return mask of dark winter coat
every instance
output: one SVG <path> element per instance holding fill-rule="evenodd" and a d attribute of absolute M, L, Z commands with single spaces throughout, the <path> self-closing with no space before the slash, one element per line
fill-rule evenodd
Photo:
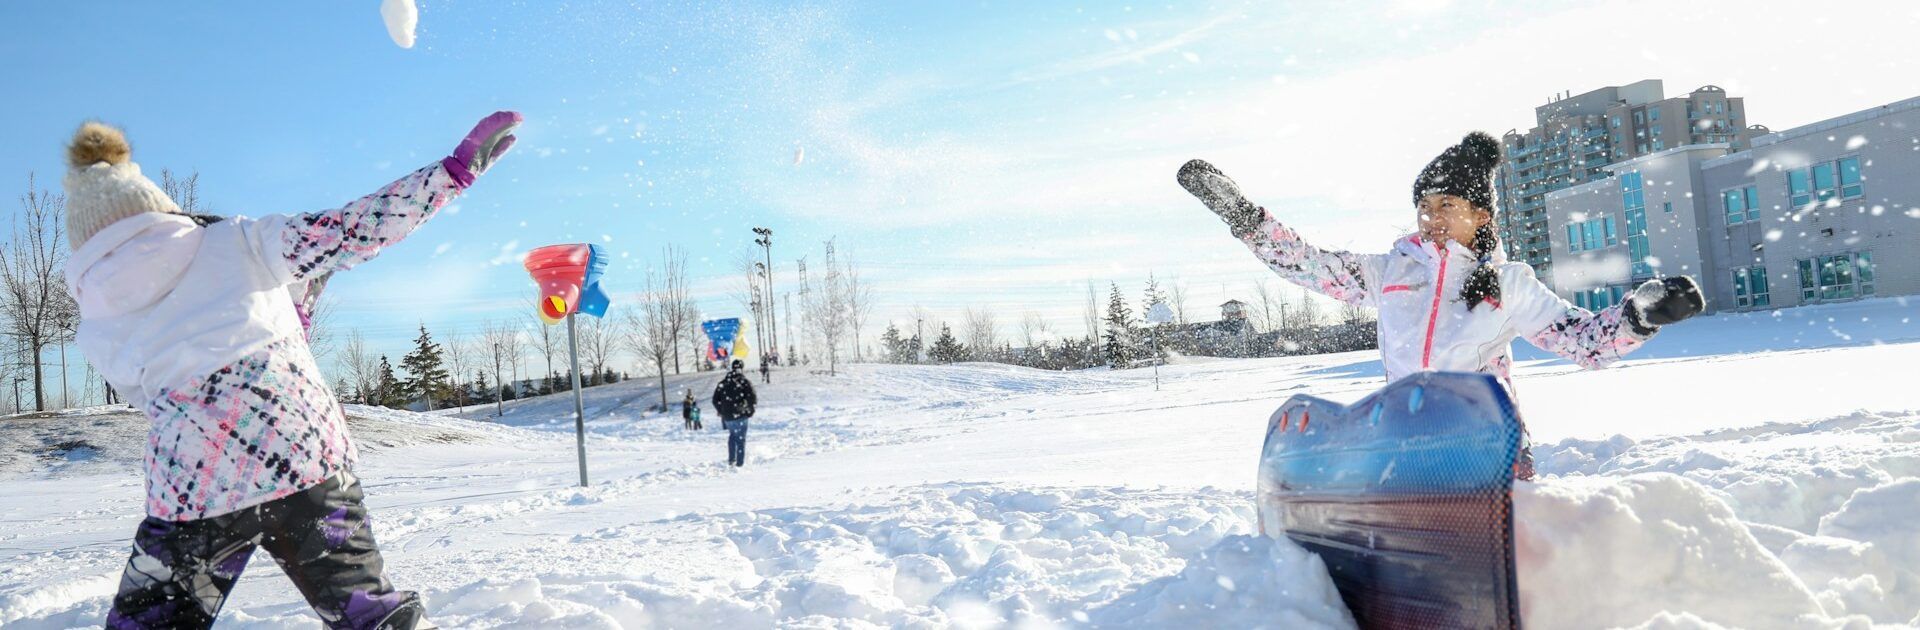
<path fill-rule="evenodd" d="M 757 400 L 751 381 L 740 372 L 730 372 L 715 388 L 712 399 L 714 407 L 724 421 L 750 417 L 754 414 Z"/>

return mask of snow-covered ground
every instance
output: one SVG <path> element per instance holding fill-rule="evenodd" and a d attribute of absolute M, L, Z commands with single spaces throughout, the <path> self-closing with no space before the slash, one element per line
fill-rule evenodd
<path fill-rule="evenodd" d="M 648 379 L 586 390 L 592 486 L 578 488 L 570 397 L 512 401 L 496 421 L 492 406 L 431 415 L 353 408 L 353 430 L 367 452 L 361 469 L 393 580 L 425 595 L 443 627 L 1352 627 L 1317 557 L 1255 532 L 1251 487 L 1267 414 L 1287 396 L 1304 393 L 1350 401 L 1381 385 L 1379 363 L 1366 353 L 1276 359 L 1183 361 L 1164 368 L 1159 392 L 1149 370 L 1044 372 L 994 365 L 848 367 L 840 376 L 778 371 L 752 428 L 749 467 L 731 472 L 720 464 L 725 437 L 711 418 L 704 433 L 681 431 L 679 419 L 646 412 L 659 386 Z M 1851 628 L 1920 626 L 1920 396 L 1912 366 L 1920 360 L 1920 326 L 1903 300 L 1876 301 L 1701 319 L 1670 329 L 1632 360 L 1596 373 L 1523 352 L 1516 379 L 1544 478 L 1517 490 L 1523 609 L 1531 628 Z M 0 626 L 13 629 L 99 625 L 141 510 L 137 460 L 145 427 L 133 415 L 100 409 L 0 423 Z M 227 606 L 222 628 L 313 628 L 318 624 L 270 560 L 259 556 Z M 715 374 L 670 377 L 670 393 L 710 391 Z"/>

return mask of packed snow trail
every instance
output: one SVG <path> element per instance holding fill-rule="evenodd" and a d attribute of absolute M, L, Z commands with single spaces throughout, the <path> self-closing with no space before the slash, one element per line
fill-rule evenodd
<path fill-rule="evenodd" d="M 1067 626 L 1346 627 L 1345 612 L 1328 600 L 1324 570 L 1292 544 L 1252 539 L 1251 488 L 1266 416 L 1289 394 L 1305 392 L 1349 402 L 1379 387 L 1378 362 L 1365 353 L 1252 360 L 1195 360 L 1162 368 L 1163 391 L 1153 392 L 1150 370 L 1046 372 L 992 365 L 849 367 L 838 378 L 782 370 L 764 387 L 747 468 L 735 473 L 720 467 L 723 433 L 681 431 L 678 414 L 648 413 L 659 383 L 644 379 L 586 390 L 594 487 L 574 488 L 571 400 L 566 395 L 509 402 L 502 422 L 482 422 L 493 406 L 427 415 L 351 407 L 376 526 L 394 581 L 425 593 L 435 618 L 448 627 L 680 627 L 710 625 L 977 627 L 1032 621 Z M 1705 349 L 1701 355 L 1655 355 L 1601 372 L 1577 372 L 1558 362 L 1522 362 L 1516 381 L 1544 480 L 1519 495 L 1521 537 L 1534 553 L 1522 564 L 1522 601 L 1564 601 L 1572 588 L 1593 605 L 1585 619 L 1572 607 L 1528 607 L 1529 619 L 1582 626 L 1840 628 L 1850 614 L 1886 626 L 1920 623 L 1920 512 L 1920 395 L 1902 375 L 1920 356 L 1904 302 L 1878 300 L 1767 317 L 1708 317 L 1662 333 L 1664 345 Z M 139 465 L 140 420 L 99 411 L 62 417 L 59 426 L 0 420 L 0 441 L 10 453 L 34 452 L 0 467 L 0 627 L 98 627 L 141 511 Z M 310 628 L 318 625 L 286 580 L 261 557 L 231 598 L 221 628 Z M 688 386 L 705 398 L 712 374 L 670 378 L 669 399 Z M 1876 328 L 1845 341 L 1834 335 L 1863 316 Z M 1821 392 L 1782 400 L 1724 394 L 1767 391 Z M 1682 381 L 1693 391 L 1649 401 L 1626 392 L 1669 392 Z M 1739 338 L 1768 348 L 1734 355 Z M 48 447 L 85 440 L 93 450 Z"/>

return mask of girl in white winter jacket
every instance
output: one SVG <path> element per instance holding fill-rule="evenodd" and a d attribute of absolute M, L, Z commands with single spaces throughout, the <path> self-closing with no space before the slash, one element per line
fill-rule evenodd
<path fill-rule="evenodd" d="M 1516 336 L 1587 368 L 1602 368 L 1643 344 L 1662 326 L 1698 314 L 1704 305 L 1696 284 L 1684 275 L 1646 281 L 1619 304 L 1595 313 L 1568 303 L 1537 279 L 1530 266 L 1504 259 L 1493 228 L 1491 174 L 1500 159 L 1499 143 L 1484 133 L 1474 132 L 1433 160 L 1414 183 L 1413 200 L 1419 214 L 1419 232 L 1396 239 L 1387 254 L 1363 254 L 1326 250 L 1308 244 L 1263 209 L 1248 202 L 1230 179 L 1198 159 L 1183 166 L 1178 181 L 1223 219 L 1252 252 L 1284 279 L 1348 304 L 1372 307 L 1378 311 L 1378 341 L 1388 381 L 1428 369 L 1492 374 L 1512 393 L 1510 343 Z"/>
<path fill-rule="evenodd" d="M 313 361 L 296 301 L 307 292 L 303 285 L 371 259 L 407 235 L 464 190 L 513 144 L 519 114 L 501 111 L 480 122 L 450 155 L 337 210 L 197 222 L 142 175 L 120 130 L 98 123 L 84 124 L 68 149 L 68 237 L 73 250 L 65 271 L 66 286 L 80 307 L 77 345 L 121 396 L 151 420 L 146 460 L 146 513 L 106 624 L 111 628 L 209 627 L 255 548 L 268 550 L 328 627 L 414 629 L 425 614 L 417 596 L 387 584 L 353 467 L 357 455 L 339 404 Z"/>

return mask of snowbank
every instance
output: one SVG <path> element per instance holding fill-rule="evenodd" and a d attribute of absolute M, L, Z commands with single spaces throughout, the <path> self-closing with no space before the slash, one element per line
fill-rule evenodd
<path fill-rule="evenodd" d="M 1699 485 L 1671 474 L 1654 473 L 1623 478 L 1566 478 L 1536 484 L 1520 483 L 1515 491 L 1516 545 L 1522 612 L 1527 626 L 1545 628 L 1609 627 L 1638 625 L 1663 612 L 1685 612 L 1715 623 L 1753 629 L 1807 627 L 1809 621 L 1825 618 L 1827 612 L 1788 567 L 1758 543 L 1728 506 Z"/>
<path fill-rule="evenodd" d="M 1184 620 L 1216 625 L 1225 618 L 1249 622 L 1240 627 L 1352 628 L 1320 561 L 1291 543 L 1252 537 L 1250 495 L 1213 490 L 1165 492 L 1124 489 L 1061 489 L 985 484 L 943 484 L 903 491 L 886 500 L 828 509 L 782 509 L 678 518 L 669 523 L 676 531 L 697 533 L 715 554 L 690 578 L 657 572 L 554 572 L 517 579 L 486 579 L 429 595 L 438 622 L 449 627 L 491 627 L 533 624 L 549 627 L 1054 627 L 1068 624 L 1113 627 L 1162 626 Z M 616 527 L 581 540 L 603 546 L 640 534 Z"/>
<path fill-rule="evenodd" d="M 1321 559 L 1290 541 L 1254 536 L 1231 536 L 1191 559 L 1179 574 L 1148 583 L 1135 592 L 1090 615 L 1094 627 L 1210 627 L 1295 629 L 1352 628 L 1356 624 L 1332 583 Z"/>

